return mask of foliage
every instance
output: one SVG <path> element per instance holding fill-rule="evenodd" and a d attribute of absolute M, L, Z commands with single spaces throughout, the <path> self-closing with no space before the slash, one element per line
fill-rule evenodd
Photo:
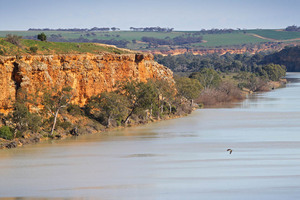
<path fill-rule="evenodd" d="M 61 90 L 58 91 L 57 88 L 53 88 L 45 91 L 43 96 L 42 105 L 44 106 L 44 110 L 51 116 L 53 117 L 53 125 L 51 129 L 50 135 L 52 136 L 55 128 L 56 126 L 57 118 L 59 113 L 63 113 L 65 111 L 64 107 L 65 108 L 69 105 L 73 95 L 71 87 L 66 87 Z"/>
<path fill-rule="evenodd" d="M 260 52 L 253 55 L 245 53 L 246 54 L 232 54 L 228 53 L 223 55 L 213 54 L 201 55 L 185 54 L 173 56 L 166 56 L 156 55 L 155 58 L 156 61 L 168 67 L 175 72 L 198 72 L 205 68 L 211 68 L 217 71 L 226 72 L 237 72 L 242 71 L 255 72 L 256 68 L 260 65 L 262 61 L 267 54 L 266 52 Z"/>
<path fill-rule="evenodd" d="M 153 104 L 158 98 L 158 96 L 157 91 L 154 85 L 149 82 L 145 83 L 131 80 L 119 86 L 119 93 L 123 95 L 128 99 L 129 105 L 129 113 L 126 118 L 124 122 L 126 125 L 131 115 L 143 111 L 147 109 L 151 109 L 151 106 L 153 106 Z"/>
<path fill-rule="evenodd" d="M 238 86 L 241 89 L 246 88 L 250 90 L 251 91 L 261 91 L 265 90 L 262 88 L 266 85 L 267 81 L 265 77 L 261 77 L 257 76 L 253 73 L 247 72 L 241 72 L 233 78 L 239 81 Z"/>
<path fill-rule="evenodd" d="M 67 112 L 72 115 L 75 116 L 82 115 L 83 113 L 83 112 L 79 105 L 73 104 L 69 104 L 67 108 Z"/>
<path fill-rule="evenodd" d="M 30 47 L 30 51 L 33 53 L 37 53 L 38 47 Z"/>
<path fill-rule="evenodd" d="M 13 132 L 12 132 L 10 127 L 8 126 L 3 126 L 1 127 L 0 128 L 0 138 L 2 138 L 8 140 L 12 140 L 14 137 Z"/>
<path fill-rule="evenodd" d="M 154 81 L 152 80 L 148 80 L 148 84 L 151 84 L 155 86 L 158 96 L 158 107 L 160 107 L 160 113 L 163 113 L 163 108 L 164 104 L 167 104 L 169 108 L 168 111 L 170 115 L 172 112 L 172 105 L 175 101 L 175 91 L 174 86 L 170 85 L 170 83 L 165 80 L 158 80 Z"/>
<path fill-rule="evenodd" d="M 294 25 L 286 27 L 285 31 L 293 31 L 300 32 L 300 27 Z"/>
<path fill-rule="evenodd" d="M 217 87 L 221 83 L 221 79 L 218 73 L 213 69 L 208 68 L 204 68 L 199 72 L 195 72 L 190 75 L 189 78 L 196 79 L 200 82 L 203 87 L 206 88 Z"/>
<path fill-rule="evenodd" d="M 145 121 L 152 117 L 160 118 L 165 113 L 172 114 L 176 108 L 175 104 L 174 106 L 175 90 L 166 80 L 152 80 L 150 79 L 145 82 L 141 82 L 134 80 L 127 81 L 119 84 L 117 91 L 108 92 L 104 92 L 89 99 L 89 100 L 85 107 L 85 111 L 88 116 L 95 119 L 104 125 L 109 126 L 116 126 L 122 123 L 127 124 L 130 119 Z"/>
<path fill-rule="evenodd" d="M 130 27 L 130 30 L 134 31 L 147 32 L 172 32 L 174 28 L 168 28 L 154 27 L 150 27 L 140 28 Z"/>
<path fill-rule="evenodd" d="M 109 127 L 111 126 L 111 120 L 115 120 L 119 122 L 123 121 L 127 115 L 128 111 L 127 107 L 128 103 L 126 98 L 122 95 L 119 94 L 115 92 L 104 92 L 99 95 L 95 96 L 94 96 L 89 100 L 86 106 L 86 111 L 87 111 L 89 115 L 91 115 L 103 124 Z"/>
<path fill-rule="evenodd" d="M 33 101 L 29 99 L 27 92 L 25 90 L 19 89 L 17 93 L 17 96 L 16 101 L 14 104 L 14 108 L 13 112 L 8 115 L 8 119 L 10 119 L 13 123 L 14 124 L 13 128 L 15 129 L 14 134 L 19 133 L 21 134 L 26 131 L 29 130 L 36 132 L 39 131 L 41 123 L 41 117 L 36 113 L 31 113 L 28 108 L 29 108 L 30 103 L 33 103 Z"/>
<path fill-rule="evenodd" d="M 41 118 L 38 114 L 34 113 L 30 113 L 25 103 L 21 102 L 16 102 L 14 107 L 15 107 L 14 111 L 12 112 L 11 119 L 12 121 L 15 125 L 15 130 L 21 132 L 23 132 L 27 130 L 31 130 L 35 132 L 37 132 L 40 128 L 41 122 Z"/>
<path fill-rule="evenodd" d="M 37 113 L 30 113 L 29 117 L 28 118 L 28 130 L 30 130 L 34 132 L 38 132 L 39 131 L 41 127 L 40 127 L 42 123 L 42 119 L 40 115 Z"/>
<path fill-rule="evenodd" d="M 192 100 L 196 98 L 200 95 L 201 91 L 203 88 L 203 87 L 200 82 L 196 79 L 194 79 L 186 77 L 178 77 L 174 80 L 176 81 L 176 85 L 179 95 L 180 95 L 190 100 Z"/>
<path fill-rule="evenodd" d="M 62 122 L 59 120 L 57 120 L 57 126 L 61 127 L 65 130 L 69 129 L 72 125 L 72 123 L 68 121 L 62 121 Z"/>
<path fill-rule="evenodd" d="M 47 39 L 47 37 L 45 33 L 43 32 L 37 35 L 37 39 L 39 39 L 41 41 L 46 41 Z"/>
<path fill-rule="evenodd" d="M 262 67 L 262 70 L 259 71 L 261 76 L 266 76 L 269 80 L 276 81 L 280 81 L 278 80 L 286 75 L 286 70 L 285 66 L 277 65 L 273 64 L 269 64 Z"/>
<path fill-rule="evenodd" d="M 203 29 L 197 33 L 204 34 L 221 34 L 232 33 L 235 31 L 232 29 L 211 29 L 205 30 L 207 29 Z"/>
<path fill-rule="evenodd" d="M 29 28 L 28 31 L 69 31 L 67 32 L 72 31 L 77 32 L 92 31 L 108 31 L 111 29 L 107 27 L 97 28 L 99 27 L 94 27 L 90 29 L 84 28 L 68 28 L 62 29 L 64 28 L 55 29 L 45 28 L 43 29 Z M 118 28 L 113 27 L 112 30 L 113 28 L 117 29 Z"/>
<path fill-rule="evenodd" d="M 55 111 L 59 108 L 64 108 L 69 104 L 72 97 L 72 88 L 70 87 L 66 87 L 59 91 L 57 88 L 52 88 L 45 91 L 43 98 L 43 102 L 41 103 L 46 107 L 44 108 L 51 112 L 51 114 L 54 114 L 53 110 L 54 111 Z"/>

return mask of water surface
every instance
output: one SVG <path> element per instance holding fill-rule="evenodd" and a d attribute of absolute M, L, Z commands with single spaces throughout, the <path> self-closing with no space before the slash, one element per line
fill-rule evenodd
<path fill-rule="evenodd" d="M 294 81 L 283 88 L 266 93 L 257 93 L 241 103 L 236 103 L 233 108 L 204 109 L 196 111 L 187 117 L 150 124 L 145 126 L 123 129 L 116 131 L 92 135 L 81 136 L 77 138 L 26 146 L 22 148 L 0 151 L 0 199 L 58 199 L 148 200 L 197 200 L 202 199 L 219 200 L 230 199 L 234 200 L 261 199 L 284 200 L 300 199 L 300 92 L 299 73 L 291 73 L 287 75 Z M 233 154 L 228 154 L 227 148 L 233 149 Z"/>

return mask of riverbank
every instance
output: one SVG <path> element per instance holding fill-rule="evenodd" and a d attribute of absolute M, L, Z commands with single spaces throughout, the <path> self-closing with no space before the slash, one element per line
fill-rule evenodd
<path fill-rule="evenodd" d="M 189 101 L 184 101 L 179 109 L 180 109 L 176 114 L 168 115 L 161 116 L 160 118 L 151 118 L 146 120 L 142 120 L 137 118 L 130 121 L 130 123 L 126 126 L 120 126 L 106 127 L 97 121 L 86 116 L 76 116 L 69 114 L 65 114 L 63 118 L 67 120 L 70 124 L 71 122 L 73 128 L 66 130 L 60 127 L 58 127 L 54 135 L 49 137 L 48 133 L 40 134 L 28 131 L 20 138 L 16 138 L 11 140 L 0 139 L 0 149 L 7 149 L 21 147 L 25 145 L 32 144 L 47 140 L 60 140 L 71 137 L 75 137 L 80 135 L 101 133 L 117 129 L 122 128 L 133 126 L 141 126 L 149 123 L 178 118 L 183 117 L 191 113 L 194 109 L 200 108 L 198 104 L 191 105 Z M 200 104 L 207 108 L 217 108 L 226 107 L 235 102 L 240 102 L 246 99 L 249 95 L 253 93 L 252 91 L 243 89 L 245 90 L 240 90 L 240 93 L 232 92 L 227 94 L 227 96 L 220 97 L 220 93 L 214 93 L 214 97 L 206 95 L 209 100 L 210 98 L 210 104 Z M 283 87 L 286 85 L 287 81 L 286 79 L 282 79 L 279 81 L 269 81 L 265 90 L 258 92 L 266 92 L 275 89 Z"/>
<path fill-rule="evenodd" d="M 85 117 L 84 121 L 86 121 L 84 123 L 80 125 L 80 128 L 71 129 L 68 131 L 57 131 L 55 135 L 49 138 L 47 134 L 43 136 L 43 135 L 37 133 L 27 132 L 28 133 L 24 137 L 20 138 L 16 138 L 12 140 L 7 140 L 0 138 L 0 149 L 8 149 L 21 147 L 25 145 L 34 144 L 44 141 L 51 140 L 61 140 L 72 137 L 76 137 L 81 135 L 96 134 L 100 134 L 104 132 L 111 131 L 122 128 L 140 126 L 150 123 L 158 122 L 163 120 L 167 120 L 174 119 L 186 116 L 187 114 L 183 115 L 174 115 L 165 117 L 158 119 L 153 119 L 149 121 L 146 121 L 133 123 L 128 126 L 124 126 L 110 127 L 108 128 L 93 120 Z M 194 107 L 193 110 L 195 109 Z"/>
<path fill-rule="evenodd" d="M 199 104 L 203 104 L 204 107 L 208 107 L 212 108 L 221 107 L 225 105 L 227 106 L 232 103 L 237 102 L 243 101 L 244 100 L 250 95 L 257 92 L 266 92 L 279 88 L 283 87 L 286 85 L 287 81 L 286 79 L 281 79 L 278 81 L 269 81 L 265 83 L 266 84 L 260 86 L 260 88 L 255 91 L 251 91 L 250 89 L 246 88 L 238 89 L 233 83 L 225 82 L 218 88 L 207 89 L 202 92 L 199 98 L 198 98 L 194 101 Z"/>
<path fill-rule="evenodd" d="M 20 147 L 30 144 L 34 144 L 38 143 L 42 141 L 53 140 L 62 140 L 71 137 L 76 137 L 81 135 L 94 134 L 101 134 L 101 133 L 127 127 L 141 126 L 146 124 L 155 122 L 183 117 L 189 114 L 198 107 L 197 103 L 192 105 L 188 100 L 183 100 L 180 107 L 177 108 L 177 112 L 173 114 L 169 115 L 163 115 L 158 118 L 150 117 L 152 118 L 141 119 L 137 116 L 133 116 L 127 125 L 123 125 L 119 126 L 115 124 L 109 127 L 103 125 L 96 120 L 83 115 L 79 115 L 65 114 L 61 117 L 66 121 L 64 122 L 71 124 L 71 128 L 66 129 L 59 126 L 56 129 L 54 134 L 51 137 L 48 132 L 35 133 L 29 130 L 24 133 L 20 138 L 16 138 L 12 140 L 7 140 L 0 138 L 0 149 L 8 149 Z"/>

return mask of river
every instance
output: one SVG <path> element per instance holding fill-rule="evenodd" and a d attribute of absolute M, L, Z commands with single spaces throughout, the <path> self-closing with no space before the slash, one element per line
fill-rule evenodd
<path fill-rule="evenodd" d="M 265 93 L 258 93 L 251 96 L 245 101 L 235 104 L 229 108 L 205 109 L 197 110 L 187 117 L 148 124 L 144 126 L 127 128 L 99 134 L 82 136 L 59 141 L 46 142 L 34 145 L 30 145 L 20 148 L 0 151 L 0 199 L 73 199 L 128 200 L 197 200 L 201 199 L 220 200 L 251 200 L 255 199 L 264 200 L 289 200 L 300 199 L 300 73 L 290 73 L 286 76 L 292 81 L 284 88 L 278 89 Z M 229 147 L 233 150 L 232 154 L 226 151 Z"/>

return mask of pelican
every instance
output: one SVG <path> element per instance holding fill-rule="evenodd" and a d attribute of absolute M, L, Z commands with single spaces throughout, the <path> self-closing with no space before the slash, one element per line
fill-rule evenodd
<path fill-rule="evenodd" d="M 227 149 L 227 152 L 228 150 L 230 154 L 231 154 L 233 150 L 231 149 Z"/>

